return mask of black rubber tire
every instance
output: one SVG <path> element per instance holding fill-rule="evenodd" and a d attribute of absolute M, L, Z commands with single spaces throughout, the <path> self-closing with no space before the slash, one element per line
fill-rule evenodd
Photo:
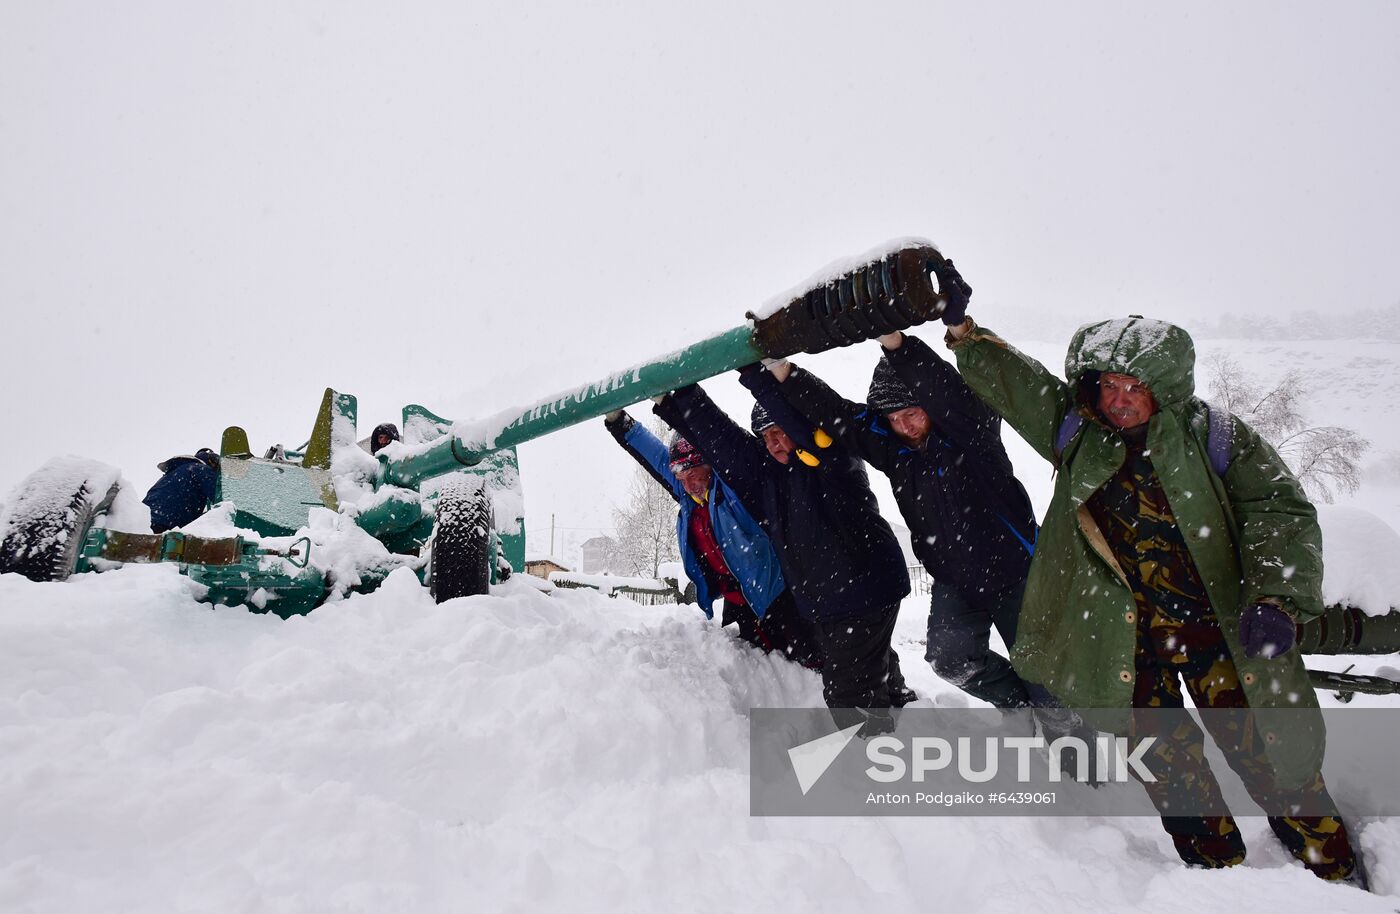
<path fill-rule="evenodd" d="M 25 511 L 23 493 L 15 505 L 0 548 L 0 573 L 17 573 L 36 582 L 63 581 L 73 574 L 83 541 L 96 515 L 107 509 L 118 491 L 118 485 L 113 484 L 104 492 L 93 492 L 94 482 L 86 481 L 78 485 L 67 502 L 31 511 Z"/>
<path fill-rule="evenodd" d="M 492 511 L 489 496 L 479 478 L 463 477 L 460 481 L 454 480 L 445 485 L 440 494 L 437 506 L 437 517 L 430 562 L 429 586 L 436 602 L 440 603 L 459 597 L 480 595 L 488 593 L 494 556 L 491 546 Z"/>

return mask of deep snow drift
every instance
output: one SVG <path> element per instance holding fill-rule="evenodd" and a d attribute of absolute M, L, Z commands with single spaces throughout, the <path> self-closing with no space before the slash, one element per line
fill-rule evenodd
<path fill-rule="evenodd" d="M 1123 911 L 1393 911 L 1396 902 L 1319 882 L 1289 859 L 1260 820 L 1243 820 L 1251 858 L 1241 869 L 1208 873 L 1183 869 L 1155 819 L 941 818 L 761 819 L 748 816 L 746 710 L 751 706 L 818 706 L 818 677 L 741 644 L 690 607 L 646 607 L 581 591 L 545 595 L 517 580 L 491 595 L 436 605 L 407 569 L 395 572 L 382 588 L 289 620 L 193 602 L 190 583 L 169 567 L 146 566 L 40 585 L 8 574 L 0 580 L 0 908 L 9 911 L 616 911 Z M 900 619 L 899 644 L 911 684 L 941 705 L 967 702 L 921 662 L 924 604 L 912 597 Z M 1354 821 L 1380 891 L 1400 893 L 1400 822 Z"/>

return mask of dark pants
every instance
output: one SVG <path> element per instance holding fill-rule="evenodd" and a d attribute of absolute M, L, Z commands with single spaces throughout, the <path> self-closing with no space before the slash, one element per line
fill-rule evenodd
<path fill-rule="evenodd" d="M 762 620 L 758 619 L 749 607 L 725 602 L 722 617 L 722 624 L 736 623 L 742 639 L 766 652 L 778 651 L 788 659 L 814 670 L 822 669 L 823 657 L 815 625 L 800 614 L 790 592 L 785 590 L 767 609 Z"/>
<path fill-rule="evenodd" d="M 1014 643 L 1024 586 L 1024 581 L 1006 589 L 968 596 L 948 585 L 935 580 L 932 584 L 927 643 L 925 658 L 938 676 L 973 696 L 1000 708 L 1020 708 L 1032 704 L 1026 686 L 1007 659 L 989 650 L 989 633 L 994 625 L 1008 648 Z"/>
<path fill-rule="evenodd" d="M 1146 609 L 1138 624 L 1134 708 L 1182 709 L 1184 688 L 1197 708 L 1246 708 L 1249 704 L 1214 612 L 1188 622 Z M 1167 775 L 1144 785 L 1163 817 L 1162 822 L 1184 863 L 1211 868 L 1236 865 L 1245 858 L 1245 846 L 1232 816 L 1183 816 L 1166 814 L 1187 795 L 1202 808 L 1224 808 L 1219 786 L 1205 759 L 1202 731 L 1185 713 L 1160 738 L 1151 753 L 1154 771 L 1165 770 Z M 1250 723 L 1248 732 L 1207 719 L 1214 740 L 1255 800 L 1265 808 L 1286 808 L 1307 798 L 1309 806 L 1335 809 L 1320 773 L 1302 787 L 1284 794 L 1273 786 L 1273 771 L 1260 747 L 1265 743 Z M 1348 877 L 1357 865 L 1346 827 L 1338 816 L 1268 816 L 1269 825 L 1288 850 L 1314 873 L 1327 880 Z M 1136 735 L 1146 735 L 1136 723 Z"/>
<path fill-rule="evenodd" d="M 889 708 L 892 690 L 906 689 L 896 653 L 891 646 L 891 640 L 900 605 L 896 603 L 861 617 L 816 620 L 816 626 L 824 656 L 822 671 L 825 701 L 829 708 Z"/>

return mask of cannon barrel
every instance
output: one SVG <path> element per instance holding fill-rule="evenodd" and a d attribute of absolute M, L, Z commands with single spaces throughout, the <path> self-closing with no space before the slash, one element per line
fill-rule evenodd
<path fill-rule="evenodd" d="M 944 259 L 928 241 L 910 240 L 881 248 L 838 269 L 829 269 L 788 298 L 787 304 L 762 317 L 750 312 L 747 323 L 646 363 L 598 378 L 527 406 L 509 409 L 485 420 L 454 425 L 453 432 L 416 452 L 382 458 L 378 482 L 406 486 L 479 462 L 487 455 L 766 358 L 781 358 L 801 352 L 815 353 L 868 340 L 936 318 L 942 313 L 945 300 L 930 278 L 930 270 Z"/>
<path fill-rule="evenodd" d="M 1368 616 L 1359 608 L 1342 604 L 1327 606 L 1321 616 L 1297 627 L 1297 643 L 1299 651 L 1304 654 L 1325 655 L 1347 654 L 1352 655 L 1390 654 L 1400 652 L 1400 611 L 1393 609 L 1386 615 Z"/>

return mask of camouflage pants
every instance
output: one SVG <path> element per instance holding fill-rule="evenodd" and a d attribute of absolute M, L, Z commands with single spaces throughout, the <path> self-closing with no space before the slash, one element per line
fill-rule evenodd
<path fill-rule="evenodd" d="M 1151 610 L 1140 613 L 1137 642 L 1134 708 L 1183 709 L 1183 686 L 1197 708 L 1247 708 L 1247 699 L 1217 619 L 1211 612 L 1188 623 Z M 1220 787 L 1205 758 L 1204 735 L 1186 713 L 1153 723 L 1158 740 L 1151 754 L 1154 771 L 1168 772 L 1155 783 L 1144 783 L 1181 858 L 1188 864 L 1214 868 L 1237 865 L 1245 859 L 1245 846 L 1232 815 L 1172 815 L 1173 809 L 1226 809 Z M 1213 740 L 1256 801 L 1267 810 L 1299 807 L 1335 809 L 1320 773 L 1300 789 L 1288 792 L 1277 790 L 1258 730 L 1243 717 L 1206 717 Z M 1345 826 L 1337 815 L 1315 816 L 1270 815 L 1269 825 L 1288 850 L 1316 875 L 1329 880 L 1345 879 L 1355 868 L 1355 857 Z M 1145 735 L 1139 722 L 1135 736 Z"/>

